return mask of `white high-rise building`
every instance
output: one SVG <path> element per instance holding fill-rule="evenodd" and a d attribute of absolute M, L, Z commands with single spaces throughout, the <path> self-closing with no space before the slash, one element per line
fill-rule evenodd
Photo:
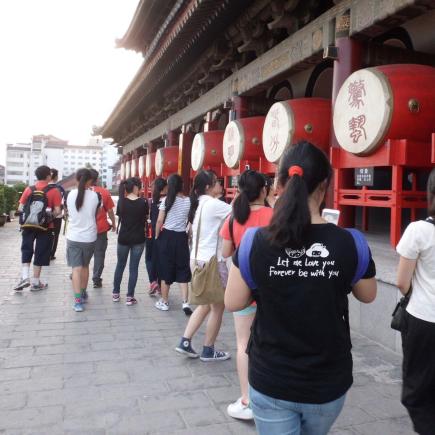
<path fill-rule="evenodd" d="M 7 144 L 6 155 L 5 180 L 5 184 L 12 185 L 16 184 L 20 182 L 34 184 L 35 180 L 34 171 L 37 167 L 43 164 L 43 158 L 40 145 L 31 143 L 19 143 L 15 144 Z"/>
<path fill-rule="evenodd" d="M 104 143 L 100 137 L 92 137 L 88 145 L 69 145 L 67 141 L 62 140 L 50 135 L 33 136 L 31 143 L 7 144 L 5 183 L 10 184 L 14 184 L 18 182 L 22 182 L 32 184 L 35 182 L 34 171 L 39 165 L 45 165 L 58 170 L 59 180 L 60 180 L 74 173 L 77 169 L 85 167 L 96 169 L 100 174 L 102 178 L 102 182 L 108 184 L 103 177 L 107 172 L 108 167 L 108 163 L 112 164 L 113 158 L 111 154 L 113 148 L 116 155 L 116 150 L 107 143 Z"/>

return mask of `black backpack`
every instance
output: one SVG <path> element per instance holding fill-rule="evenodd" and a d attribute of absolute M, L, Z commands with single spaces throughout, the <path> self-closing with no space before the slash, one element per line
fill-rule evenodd
<path fill-rule="evenodd" d="M 55 187 L 54 185 L 49 185 L 41 190 L 37 190 L 35 186 L 30 186 L 31 192 L 23 208 L 20 221 L 21 225 L 21 229 L 30 229 L 36 231 L 48 231 L 48 225 L 53 219 L 51 214 L 46 211 L 48 205 L 47 194 L 48 191 Z"/>

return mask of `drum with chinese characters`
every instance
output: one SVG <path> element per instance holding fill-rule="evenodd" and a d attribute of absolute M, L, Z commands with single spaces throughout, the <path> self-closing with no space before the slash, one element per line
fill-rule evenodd
<path fill-rule="evenodd" d="M 226 165 L 230 168 L 238 168 L 241 160 L 248 161 L 259 161 L 260 156 L 264 157 L 262 142 L 262 135 L 265 118 L 263 115 L 256 117 L 244 118 L 232 121 L 226 127 L 223 139 L 223 157 Z"/>
<path fill-rule="evenodd" d="M 155 159 L 156 153 L 147 153 L 145 161 L 145 174 L 147 178 L 153 177 L 155 174 Z"/>
<path fill-rule="evenodd" d="M 333 119 L 334 131 L 339 145 L 348 152 L 362 156 L 371 154 L 388 139 L 408 139 L 429 142 L 431 135 L 435 130 L 435 68 L 423 65 L 405 64 L 375 67 L 359 70 L 349 76 L 340 89 L 335 103 Z"/>
<path fill-rule="evenodd" d="M 310 142 L 326 152 L 329 150 L 330 138 L 331 110 L 331 102 L 329 99 L 317 98 L 301 98 L 278 102 L 272 105 L 267 114 L 264 125 L 262 139 L 264 153 L 268 161 L 273 163 L 278 162 L 282 154 L 287 147 L 301 140 L 305 140 Z"/>
<path fill-rule="evenodd" d="M 197 133 L 193 139 L 191 155 L 191 166 L 194 171 L 198 171 L 202 169 L 207 169 L 220 166 L 223 161 L 223 156 L 222 147 L 224 132 L 222 131 L 209 131 L 207 132 Z"/>
<path fill-rule="evenodd" d="M 161 176 L 164 174 L 168 174 L 176 173 L 178 169 L 178 164 L 179 150 L 178 146 L 171 146 L 169 147 L 161 148 L 156 151 L 155 156 L 155 171 L 157 176 Z"/>

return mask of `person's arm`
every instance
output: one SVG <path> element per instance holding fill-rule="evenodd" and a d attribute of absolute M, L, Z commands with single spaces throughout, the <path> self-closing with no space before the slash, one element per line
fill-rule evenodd
<path fill-rule="evenodd" d="M 157 239 L 158 238 L 162 227 L 165 219 L 165 214 L 166 214 L 164 210 L 159 210 L 159 214 L 157 219 L 156 226 L 155 239 Z"/>
<path fill-rule="evenodd" d="M 355 298 L 364 303 L 369 303 L 373 302 L 376 297 L 377 291 L 377 282 L 375 277 L 365 279 L 361 279 L 352 287 L 352 292 Z"/>
<path fill-rule="evenodd" d="M 111 222 L 111 231 L 114 232 L 116 231 L 116 221 L 115 214 L 112 207 L 112 209 L 108 210 L 108 215 L 109 219 Z"/>
<path fill-rule="evenodd" d="M 234 246 L 232 241 L 230 240 L 223 239 L 222 250 L 222 256 L 225 258 L 227 258 L 231 256 L 234 252 Z"/>
<path fill-rule="evenodd" d="M 233 263 L 230 269 L 229 276 L 225 292 L 224 300 L 226 309 L 231 312 L 239 311 L 249 306 L 253 302 L 252 293 L 246 283 L 243 279 L 239 269 Z"/>
<path fill-rule="evenodd" d="M 398 269 L 397 276 L 397 285 L 402 294 L 405 295 L 407 294 L 411 286 L 411 282 L 417 263 L 417 259 L 410 259 L 400 256 Z"/>

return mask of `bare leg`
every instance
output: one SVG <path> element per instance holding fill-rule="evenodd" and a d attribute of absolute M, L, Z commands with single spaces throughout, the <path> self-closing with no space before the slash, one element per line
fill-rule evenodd
<path fill-rule="evenodd" d="M 237 343 L 237 369 L 241 391 L 242 402 L 245 404 L 249 404 L 248 385 L 248 356 L 245 351 L 250 337 L 250 329 L 255 316 L 255 313 L 247 315 L 234 315 L 234 319 Z"/>
<path fill-rule="evenodd" d="M 196 308 L 190 318 L 186 327 L 183 337 L 191 339 L 200 327 L 211 310 L 209 305 L 201 305 Z"/>
<path fill-rule="evenodd" d="M 211 312 L 207 322 L 206 332 L 204 346 L 214 346 L 215 341 L 219 332 L 225 307 L 223 302 L 216 304 L 211 304 L 210 308 Z"/>
<path fill-rule="evenodd" d="M 42 266 L 35 266 L 34 264 L 33 269 L 33 276 L 34 278 L 39 280 L 41 273 Z"/>
<path fill-rule="evenodd" d="M 75 267 L 73 268 L 72 269 L 72 281 L 73 289 L 75 294 L 80 294 L 81 292 L 81 283 L 82 267 Z"/>
<path fill-rule="evenodd" d="M 179 283 L 179 284 L 182 294 L 183 301 L 186 301 L 187 303 L 188 297 L 188 283 Z"/>
<path fill-rule="evenodd" d="M 87 288 L 89 276 L 89 266 L 84 266 L 81 268 L 80 283 L 80 289 L 82 290 Z"/>
<path fill-rule="evenodd" d="M 169 291 L 170 285 L 166 284 L 166 282 L 162 280 L 161 283 L 161 290 L 162 298 L 164 302 L 168 303 Z"/>

